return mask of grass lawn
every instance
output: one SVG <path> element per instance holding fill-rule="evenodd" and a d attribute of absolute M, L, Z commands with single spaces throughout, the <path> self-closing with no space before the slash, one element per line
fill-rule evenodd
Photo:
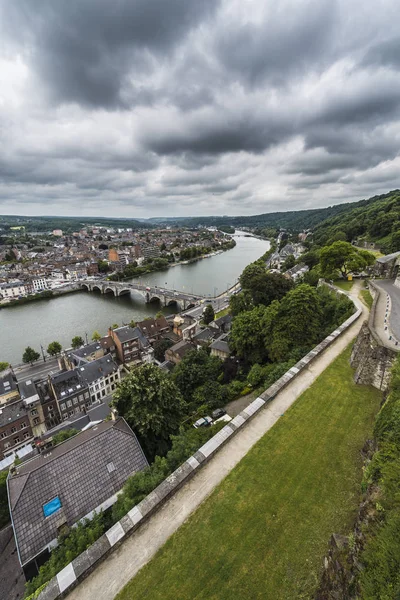
<path fill-rule="evenodd" d="M 373 298 L 369 290 L 362 290 L 359 295 L 361 299 L 368 308 L 371 309 L 373 301 Z"/>
<path fill-rule="evenodd" d="M 118 600 L 201 600 L 267 600 L 311 598 L 316 587 L 331 533 L 349 531 L 358 507 L 362 469 L 360 450 L 372 431 L 373 422 L 382 396 L 375 388 L 355 385 L 352 380 L 353 371 L 349 365 L 350 346 L 332 364 L 254 447 L 185 524 L 174 534 L 157 554 L 117 596 Z"/>
<path fill-rule="evenodd" d="M 340 279 L 342 280 L 336 280 L 334 281 L 334 285 L 345 291 L 350 291 L 352 288 L 354 281 L 355 280 L 350 281 L 344 280 Z"/>
<path fill-rule="evenodd" d="M 230 308 L 228 307 L 224 309 L 220 311 L 215 314 L 215 319 L 217 319 L 230 313 Z"/>

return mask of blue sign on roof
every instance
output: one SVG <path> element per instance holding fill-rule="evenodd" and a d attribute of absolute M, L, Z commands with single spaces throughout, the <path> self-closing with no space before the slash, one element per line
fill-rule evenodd
<path fill-rule="evenodd" d="M 47 503 L 43 505 L 43 508 L 44 516 L 47 517 L 51 515 L 61 509 L 61 502 L 59 497 L 57 496 Z"/>

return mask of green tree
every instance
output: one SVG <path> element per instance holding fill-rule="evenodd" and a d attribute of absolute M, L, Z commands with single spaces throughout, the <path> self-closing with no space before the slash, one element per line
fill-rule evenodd
<path fill-rule="evenodd" d="M 53 439 L 53 445 L 57 445 L 65 441 L 71 437 L 79 433 L 79 430 L 72 428 L 70 429 L 66 429 L 54 435 L 52 439 Z"/>
<path fill-rule="evenodd" d="M 222 385 L 217 381 L 208 380 L 196 389 L 193 395 L 193 403 L 198 407 L 206 404 L 210 410 L 224 406 L 227 403 L 228 399 L 226 387 Z"/>
<path fill-rule="evenodd" d="M 178 388 L 170 376 L 152 364 L 145 364 L 129 374 L 118 387 L 115 393 L 113 402 L 119 413 L 125 418 L 137 435 L 148 457 L 153 459 L 156 454 L 164 455 L 168 449 L 170 434 L 176 434 L 185 411 L 186 405 Z"/>
<path fill-rule="evenodd" d="M 196 388 L 202 385 L 207 381 L 216 381 L 222 369 L 222 361 L 217 357 L 211 357 L 205 349 L 189 351 L 174 369 L 172 375 L 174 380 L 181 392 L 185 401 L 193 408 L 195 405 L 190 405 L 193 399 L 193 394 Z"/>
<path fill-rule="evenodd" d="M 155 342 L 153 347 L 154 349 L 154 356 L 157 361 L 162 362 L 165 360 L 165 353 L 173 344 L 174 343 L 170 340 L 165 338 Z"/>
<path fill-rule="evenodd" d="M 243 289 L 250 292 L 254 306 L 261 304 L 268 305 L 274 300 L 280 300 L 289 290 L 293 288 L 293 284 L 292 280 L 288 279 L 281 274 L 267 272 L 265 265 L 256 263 L 252 263 L 245 268 L 240 278 L 240 282 Z"/>
<path fill-rule="evenodd" d="M 47 352 L 50 356 L 55 356 L 61 352 L 62 348 L 61 344 L 55 340 L 48 345 Z"/>
<path fill-rule="evenodd" d="M 266 313 L 267 307 L 260 305 L 249 311 L 243 312 L 236 316 L 233 321 L 230 337 L 230 345 L 238 357 L 250 363 L 263 363 L 267 357 L 264 340 L 263 322 Z"/>
<path fill-rule="evenodd" d="M 369 265 L 375 264 L 375 257 L 367 251 L 360 250 L 348 242 L 342 241 L 337 241 L 329 246 L 322 248 L 320 257 L 321 271 L 323 276 L 329 278 L 333 277 L 335 272 L 339 272 L 343 278 L 347 278 L 348 274 L 353 271 L 360 271 Z"/>
<path fill-rule="evenodd" d="M 230 312 L 234 317 L 240 313 L 245 311 L 250 310 L 254 307 L 252 298 L 251 294 L 247 289 L 231 296 L 229 302 Z"/>
<path fill-rule="evenodd" d="M 9 367 L 9 363 L 7 362 L 0 362 L 0 372 L 4 370 Z"/>
<path fill-rule="evenodd" d="M 90 338 L 94 341 L 99 341 L 101 338 L 102 337 L 100 333 L 96 330 L 95 330 L 92 335 L 92 338 Z"/>
<path fill-rule="evenodd" d="M 4 527 L 10 520 L 8 500 L 6 481 L 8 475 L 8 471 L 0 471 L 0 529 Z"/>
<path fill-rule="evenodd" d="M 72 338 L 71 344 L 73 349 L 77 349 L 84 345 L 84 341 L 82 337 L 80 336 L 76 336 Z"/>
<path fill-rule="evenodd" d="M 274 322 L 272 337 L 270 332 L 266 331 L 265 336 L 265 343 L 270 355 L 270 358 L 275 361 L 282 361 L 287 355 L 291 351 L 295 349 L 307 348 L 315 344 L 320 339 L 322 310 L 320 297 L 316 289 L 306 284 L 301 284 L 289 292 L 280 302 Z"/>
<path fill-rule="evenodd" d="M 206 306 L 203 312 L 203 320 L 206 325 L 207 325 L 213 321 L 215 316 L 215 313 L 212 305 L 210 304 Z"/>
<path fill-rule="evenodd" d="M 23 362 L 26 363 L 30 363 L 32 364 L 40 358 L 40 354 L 32 348 L 28 346 L 29 347 L 26 347 L 22 357 Z"/>
<path fill-rule="evenodd" d="M 99 273 L 105 273 L 109 272 L 110 268 L 110 267 L 107 261 L 101 260 L 100 261 L 99 259 L 98 264 Z M 108 247 L 104 244 L 99 245 L 106 248 Z"/>
<path fill-rule="evenodd" d="M 296 260 L 293 254 L 287 256 L 282 266 L 282 269 L 285 271 L 290 269 L 295 266 L 296 262 Z"/>
<path fill-rule="evenodd" d="M 129 325 L 131 328 L 135 328 L 137 325 L 136 321 L 133 319 L 132 319 L 129 324 Z"/>

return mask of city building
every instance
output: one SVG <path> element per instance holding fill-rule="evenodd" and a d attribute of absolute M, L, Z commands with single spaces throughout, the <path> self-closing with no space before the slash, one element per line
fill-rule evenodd
<path fill-rule="evenodd" d="M 36 575 L 39 566 L 48 558 L 50 550 L 56 545 L 58 536 L 84 518 L 93 518 L 95 513 L 108 508 L 117 500 L 117 494 L 121 489 L 129 476 L 147 467 L 148 463 L 135 435 L 122 417 L 114 421 L 107 421 L 82 432 L 60 444 L 12 469 L 7 480 L 9 505 L 19 560 L 27 578 Z"/>
<path fill-rule="evenodd" d="M 157 318 L 149 318 L 144 320 L 137 323 L 137 325 L 143 334 L 148 340 L 152 344 L 157 341 L 161 339 L 164 335 L 170 332 L 170 328 L 165 316 L 161 316 Z"/>
<path fill-rule="evenodd" d="M 0 405 L 15 401 L 20 398 L 16 378 L 11 368 L 8 368 L 0 372 Z"/>
<path fill-rule="evenodd" d="M 229 337 L 227 334 L 223 334 L 213 342 L 212 342 L 210 346 L 211 350 L 211 356 L 217 356 L 223 360 L 229 357 L 231 353 L 229 346 Z"/>
<path fill-rule="evenodd" d="M 117 356 L 119 361 L 124 364 L 130 363 L 137 364 L 153 362 L 154 358 L 154 352 L 149 342 L 138 327 L 123 326 L 115 329 L 109 329 L 109 335 L 114 340 Z"/>
<path fill-rule="evenodd" d="M 14 454 L 25 446 L 33 441 L 33 433 L 29 421 L 28 410 L 20 400 L 0 407 L 0 461 L 9 455 Z"/>
<path fill-rule="evenodd" d="M 165 360 L 173 363 L 178 364 L 187 353 L 191 351 L 196 349 L 196 345 L 186 340 L 181 340 L 170 348 L 166 350 L 165 355 Z"/>
<path fill-rule="evenodd" d="M 98 402 L 107 396 L 110 396 L 116 388 L 117 383 L 120 381 L 120 370 L 110 355 L 106 355 L 93 361 L 81 362 L 78 368 L 80 378 L 89 389 L 89 392 L 92 403 Z"/>
<path fill-rule="evenodd" d="M 64 371 L 54 374 L 49 375 L 48 380 L 53 395 L 56 399 L 60 415 L 62 420 L 66 420 L 67 418 L 86 410 L 92 403 L 89 392 L 89 388 L 80 378 L 78 368 L 72 370 Z"/>

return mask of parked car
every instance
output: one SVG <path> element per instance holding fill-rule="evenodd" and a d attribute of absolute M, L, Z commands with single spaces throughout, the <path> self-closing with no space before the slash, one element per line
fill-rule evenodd
<path fill-rule="evenodd" d="M 212 423 L 212 418 L 209 416 L 205 416 L 207 417 L 203 417 L 197 420 L 193 425 L 194 428 L 206 427 L 211 425 Z"/>
<path fill-rule="evenodd" d="M 228 414 L 224 414 L 219 418 L 216 419 L 213 424 L 221 422 L 229 422 L 233 419 Z"/>
<path fill-rule="evenodd" d="M 211 415 L 213 420 L 217 419 L 221 417 L 226 414 L 226 411 L 224 409 L 220 408 L 214 410 Z"/>

